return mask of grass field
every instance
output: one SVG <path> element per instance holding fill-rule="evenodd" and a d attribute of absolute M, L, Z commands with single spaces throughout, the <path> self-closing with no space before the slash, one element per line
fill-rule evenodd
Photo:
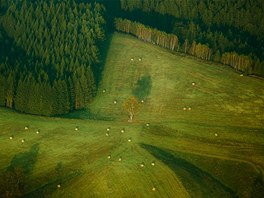
<path fill-rule="evenodd" d="M 264 193 L 264 80 L 252 77 L 242 76 L 229 67 L 200 61 L 191 57 L 172 53 L 157 46 L 143 42 L 127 35 L 115 33 L 111 39 L 111 44 L 106 59 L 105 68 L 97 96 L 87 110 L 72 113 L 63 118 L 50 118 L 20 114 L 6 109 L 0 108 L 0 150 L 1 190 L 3 197 L 12 192 L 22 193 L 24 197 L 171 197 L 261 197 Z M 141 105 L 141 109 L 135 116 L 135 121 L 129 124 L 127 114 L 122 107 L 125 100 L 132 95 L 133 88 L 139 79 L 145 75 L 151 76 L 152 84 L 151 93 Z M 14 172 L 20 166 L 25 173 L 9 175 L 10 170 Z M 18 177 L 23 185 L 20 191 L 14 182 Z M 107 127 L 110 131 L 107 137 Z M 125 133 L 120 133 L 123 128 Z"/>

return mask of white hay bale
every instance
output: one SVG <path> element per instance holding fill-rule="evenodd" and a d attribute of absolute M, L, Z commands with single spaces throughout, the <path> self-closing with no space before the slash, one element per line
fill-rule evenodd
<path fill-rule="evenodd" d="M 110 127 L 109 127 L 105 130 L 110 131 Z"/>
<path fill-rule="evenodd" d="M 187 108 L 185 107 L 183 108 L 184 112 Z"/>
<path fill-rule="evenodd" d="M 139 57 L 139 61 L 142 61 L 141 57 L 140 59 Z"/>
<path fill-rule="evenodd" d="M 13 138 L 13 136 L 10 136 L 9 139 L 12 140 Z"/>
<path fill-rule="evenodd" d="M 153 166 L 155 166 L 155 162 L 154 161 L 150 164 Z"/>
<path fill-rule="evenodd" d="M 243 75 L 244 74 L 240 74 L 241 78 Z"/>
<path fill-rule="evenodd" d="M 109 133 L 106 133 L 106 136 L 109 136 Z"/>
<path fill-rule="evenodd" d="M 61 184 L 57 184 L 57 188 L 61 188 Z"/>
<path fill-rule="evenodd" d="M 39 134 L 39 131 L 36 131 L 36 134 Z"/>
<path fill-rule="evenodd" d="M 30 128 L 27 126 L 25 126 L 25 130 L 28 130 Z"/>
<path fill-rule="evenodd" d="M 125 129 L 121 129 L 121 133 L 124 133 L 125 131 Z"/>
<path fill-rule="evenodd" d="M 140 166 L 141 167 L 143 168 L 145 166 L 144 163 L 141 163 Z"/>
<path fill-rule="evenodd" d="M 146 123 L 146 126 L 149 127 L 151 125 L 148 123 Z"/>
<path fill-rule="evenodd" d="M 117 101 L 115 100 L 112 102 L 115 104 L 117 104 Z"/>
<path fill-rule="evenodd" d="M 75 127 L 75 131 L 78 131 L 80 129 L 77 127 Z"/>
<path fill-rule="evenodd" d="M 141 103 L 144 103 L 144 100 L 141 100 Z"/>
<path fill-rule="evenodd" d="M 132 139 L 130 138 L 129 137 L 128 142 L 132 142 Z"/>
<path fill-rule="evenodd" d="M 24 143 L 25 141 L 25 139 L 22 139 L 21 142 Z"/>
<path fill-rule="evenodd" d="M 118 161 L 122 161 L 122 157 L 119 157 Z"/>
<path fill-rule="evenodd" d="M 188 107 L 189 112 L 191 109 L 191 107 Z"/>
<path fill-rule="evenodd" d="M 111 155 L 108 155 L 107 158 L 110 159 L 111 157 Z"/>
<path fill-rule="evenodd" d="M 197 84 L 194 82 L 192 82 L 192 86 L 195 86 Z"/>
<path fill-rule="evenodd" d="M 216 138 L 218 135 L 216 132 L 215 134 L 214 134 Z"/>
<path fill-rule="evenodd" d="M 131 61 L 134 61 L 134 58 L 131 58 Z"/>
<path fill-rule="evenodd" d="M 156 191 L 156 187 L 152 187 L 152 191 Z"/>
<path fill-rule="evenodd" d="M 107 92 L 106 91 L 106 89 L 103 89 L 103 93 Z"/>

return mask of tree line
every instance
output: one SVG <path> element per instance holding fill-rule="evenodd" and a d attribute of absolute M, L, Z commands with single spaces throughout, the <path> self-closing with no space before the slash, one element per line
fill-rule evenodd
<path fill-rule="evenodd" d="M 249 56 L 253 62 L 250 71 L 253 74 L 264 76 L 264 47 L 264 6 L 263 1 L 259 0 L 253 1 L 242 0 L 232 1 L 211 1 L 203 0 L 199 1 L 193 0 L 137 0 L 133 1 L 125 0 L 119 0 L 121 9 L 121 17 L 126 18 L 133 21 L 137 21 L 146 25 L 157 28 L 160 30 L 177 35 L 180 43 L 184 43 L 188 39 L 189 48 L 194 41 L 205 44 L 211 49 L 211 59 L 219 61 L 224 53 L 235 53 L 241 56 Z"/>
<path fill-rule="evenodd" d="M 166 33 L 153 28 L 151 28 L 140 23 L 131 21 L 126 19 L 116 18 L 115 21 L 115 26 L 118 31 L 120 31 L 131 34 L 135 36 L 144 41 L 153 43 L 165 48 L 167 48 L 171 50 L 176 50 L 178 47 L 178 37 L 175 35 Z"/>
<path fill-rule="evenodd" d="M 2 9 L 0 24 L 0 42 L 1 46 L 0 63 L 0 106 L 4 106 L 32 114 L 49 115 L 54 115 L 63 114 L 73 110 L 85 108 L 95 95 L 96 89 L 94 72 L 100 60 L 100 46 L 105 37 L 105 22 L 104 18 L 105 10 L 101 4 L 77 3 L 73 0 L 58 1 L 54 0 L 49 1 L 41 0 L 39 1 L 11 1 L 5 4 L 6 9 Z"/>
<path fill-rule="evenodd" d="M 218 49 L 214 54 L 212 49 L 206 44 L 198 43 L 194 40 L 191 44 L 187 38 L 182 44 L 179 41 L 177 36 L 173 34 L 169 34 L 165 32 L 150 27 L 137 22 L 133 22 L 127 19 L 116 18 L 115 23 L 116 30 L 134 35 L 135 36 L 144 41 L 149 42 L 174 51 L 178 51 L 189 54 L 204 60 L 210 60 L 232 66 L 234 68 L 242 72 L 249 74 L 255 74 L 264 76 L 264 62 L 260 62 L 259 59 L 254 59 L 248 55 L 242 55 L 235 52 L 225 52 L 221 55 Z"/>

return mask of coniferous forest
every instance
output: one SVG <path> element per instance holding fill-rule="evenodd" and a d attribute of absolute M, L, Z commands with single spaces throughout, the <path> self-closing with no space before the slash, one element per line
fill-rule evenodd
<path fill-rule="evenodd" d="M 230 66 L 243 73 L 264 76 L 264 16 L 264 3 L 260 0 L 253 1 L 241 0 L 237 1 L 155 0 L 113 0 L 109 1 L 103 0 L 96 1 L 74 0 L 53 0 L 49 1 L 15 0 L 11 1 L 3 0 L 1 4 L 0 33 L 0 105 L 23 112 L 42 115 L 57 115 L 84 108 L 91 102 L 96 93 L 96 86 L 95 79 L 99 78 L 97 73 L 99 65 L 102 60 L 101 52 L 107 34 L 115 30 L 131 34 L 144 41 L 153 43 L 170 50 L 188 54 L 204 60 L 218 62 Z"/>
<path fill-rule="evenodd" d="M 95 81 L 93 70 L 95 66 L 99 63 L 99 47 L 105 36 L 104 8 L 99 4 L 77 3 L 74 1 L 42 1 L 15 1 L 9 2 L 8 7 L 3 7 L 1 11 L 5 13 L 1 18 L 1 32 L 0 36 L 1 48 L 0 81 L 0 105 L 15 109 L 26 113 L 45 115 L 52 115 L 63 114 L 73 110 L 84 108 L 92 99 L 96 92 Z"/>

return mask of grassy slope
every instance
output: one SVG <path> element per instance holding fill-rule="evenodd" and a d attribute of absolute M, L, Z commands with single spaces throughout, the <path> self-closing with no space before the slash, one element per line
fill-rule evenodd
<path fill-rule="evenodd" d="M 114 34 L 107 58 L 104 74 L 97 97 L 90 107 L 90 113 L 95 117 L 109 119 L 114 121 L 86 120 L 38 117 L 20 114 L 0 109 L 0 170 L 4 170 L 16 154 L 28 151 L 34 143 L 39 143 L 39 151 L 33 172 L 28 175 L 28 189 L 32 189 L 31 197 L 37 194 L 50 193 L 55 197 L 153 197 L 188 197 L 222 197 L 238 195 L 243 196 L 249 195 L 260 169 L 264 170 L 264 99 L 263 80 L 246 77 L 242 77 L 230 68 L 219 65 L 205 63 L 198 60 L 169 53 L 165 50 L 123 34 Z M 152 77 L 152 88 L 151 93 L 147 100 L 142 104 L 142 108 L 134 123 L 128 123 L 126 113 L 122 111 L 122 102 L 132 94 L 132 88 L 140 77 L 147 73 Z M 55 168 L 60 161 L 62 165 L 63 179 L 59 180 Z M 106 127 L 111 127 L 110 135 L 106 137 Z M 58 182 L 62 183 L 61 189 L 55 189 Z M 191 111 L 184 111 L 183 107 L 192 107 Z M 147 122 L 151 123 L 149 129 L 143 125 Z M 150 165 L 151 161 L 156 161 L 155 168 Z M 80 126 L 80 131 L 74 131 L 75 126 Z M 23 130 L 26 125 L 30 126 L 28 131 Z M 126 129 L 124 134 L 119 133 L 122 128 Z M 9 140 L 9 135 L 14 135 L 14 140 Z M 142 161 L 145 165 L 144 169 L 139 166 Z M 23 138 L 27 141 L 23 144 L 19 141 Z M 151 189 L 154 185 L 157 189 L 154 193 Z M 41 130 L 40 134 L 34 133 L 37 129 Z M 128 138 L 132 138 L 132 142 L 127 142 Z M 111 153 L 111 160 L 106 158 Z M 122 162 L 117 160 L 122 155 Z M 113 104 L 113 100 L 117 100 L 117 104 Z M 134 57 L 134 61 L 129 60 Z M 137 60 L 142 57 L 142 61 Z M 196 85 L 192 86 L 193 81 Z"/>

